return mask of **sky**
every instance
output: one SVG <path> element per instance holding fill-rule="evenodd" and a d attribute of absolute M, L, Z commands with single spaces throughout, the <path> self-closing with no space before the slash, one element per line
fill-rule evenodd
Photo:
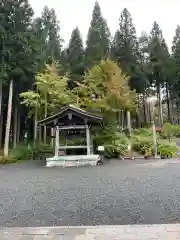
<path fill-rule="evenodd" d="M 156 21 L 160 26 L 163 32 L 163 35 L 166 40 L 168 46 L 171 48 L 171 44 L 174 36 L 176 27 L 179 23 L 180 26 L 180 17 L 179 13 L 180 9 L 180 0 L 99 0 L 99 2 L 102 12 L 104 18 L 106 19 L 112 35 L 113 36 L 115 32 L 118 27 L 119 18 L 123 8 L 127 8 L 130 12 L 132 16 L 134 24 L 136 28 L 137 33 L 138 37 L 144 29 L 147 33 L 151 30 L 153 22 Z M 60 22 L 61 32 L 61 36 L 65 41 L 65 45 L 67 45 L 71 35 L 72 30 L 77 26 L 79 27 L 84 42 L 85 42 L 88 30 L 92 16 L 92 11 L 94 6 L 95 0 L 29 0 L 35 12 L 35 16 L 40 16 L 43 8 L 46 5 L 51 8 L 55 9 L 58 19 Z"/>

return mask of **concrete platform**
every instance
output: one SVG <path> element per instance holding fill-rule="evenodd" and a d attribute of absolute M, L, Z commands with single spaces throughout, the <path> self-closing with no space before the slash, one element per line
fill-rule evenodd
<path fill-rule="evenodd" d="M 53 227 L 31 228 L 12 228 L 0 229 L 0 239 L 13 240 L 21 239 L 22 240 L 96 240 L 155 240 L 176 240 L 180 239 L 180 224 L 171 224 L 167 225 L 136 225 L 114 226 L 106 226 L 84 227 L 86 226 L 78 227 Z"/>
<path fill-rule="evenodd" d="M 96 166 L 98 161 L 100 160 L 100 155 L 74 155 L 72 156 L 63 156 L 48 158 L 46 160 L 46 167 L 56 167 L 54 166 L 63 167 L 70 167 L 91 165 L 92 166 Z"/>

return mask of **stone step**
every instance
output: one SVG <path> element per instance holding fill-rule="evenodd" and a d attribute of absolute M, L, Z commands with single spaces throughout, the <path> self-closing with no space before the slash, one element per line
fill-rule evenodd
<path fill-rule="evenodd" d="M 0 229 L 0 239 L 13 240 L 21 239 L 22 240 L 94 240 L 92 239 L 101 240 L 148 240 L 152 239 L 159 240 L 175 240 L 179 239 L 180 235 L 180 224 L 168 224 L 166 225 L 142 225 L 108 226 L 104 226 L 84 227 L 86 226 L 78 227 L 50 227 L 28 228 L 10 228 Z"/>

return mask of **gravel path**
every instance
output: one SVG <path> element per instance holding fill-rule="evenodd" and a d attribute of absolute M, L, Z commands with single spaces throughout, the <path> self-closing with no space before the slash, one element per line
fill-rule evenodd
<path fill-rule="evenodd" d="M 140 161 L 113 161 L 102 166 L 96 167 L 68 168 L 64 169 L 60 168 L 47 168 L 43 167 L 43 163 L 35 162 L 27 162 L 22 164 L 5 166 L 0 166 L 0 226 L 19 226 L 23 227 L 32 226 L 75 225 L 89 225 L 124 224 L 149 224 L 172 223 L 180 223 L 180 161 L 176 160 L 172 160 L 166 161 L 162 160 L 146 161 L 142 160 Z"/>

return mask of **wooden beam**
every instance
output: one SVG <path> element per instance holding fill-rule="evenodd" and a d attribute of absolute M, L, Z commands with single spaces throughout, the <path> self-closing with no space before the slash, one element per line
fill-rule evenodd
<path fill-rule="evenodd" d="M 63 127 L 59 126 L 59 130 L 69 130 L 82 129 L 86 129 L 86 126 L 84 125 L 77 125 L 73 126 L 61 126 Z"/>
<path fill-rule="evenodd" d="M 87 146 L 80 145 L 78 146 L 59 146 L 58 148 L 59 150 L 68 149 L 80 149 L 87 148 Z"/>

